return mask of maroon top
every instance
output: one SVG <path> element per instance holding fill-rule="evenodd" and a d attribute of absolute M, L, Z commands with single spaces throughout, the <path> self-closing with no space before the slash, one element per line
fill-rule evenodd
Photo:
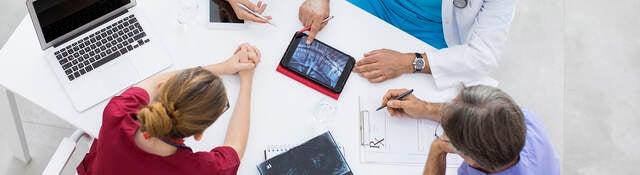
<path fill-rule="evenodd" d="M 231 174 L 236 174 L 240 163 L 239 157 L 233 148 L 226 146 L 217 147 L 208 152 L 198 152 L 194 153 L 190 148 L 179 148 L 176 153 L 165 157 L 160 156 L 149 153 L 138 147 L 135 143 L 134 137 L 137 130 L 140 126 L 136 115 L 139 109 L 149 103 L 149 95 L 144 89 L 136 87 L 132 87 L 123 92 L 120 96 L 113 97 L 104 110 L 102 126 L 99 133 L 100 138 L 94 140 L 89 152 L 85 156 L 84 160 L 78 165 L 77 170 L 78 174 L 82 175 L 87 174 L 156 174 L 160 175 L 165 174 L 218 174 L 222 175 Z"/>

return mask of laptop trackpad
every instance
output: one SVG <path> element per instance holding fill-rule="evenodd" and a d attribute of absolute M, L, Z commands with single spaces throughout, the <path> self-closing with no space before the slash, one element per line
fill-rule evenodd
<path fill-rule="evenodd" d="M 131 85 L 137 81 L 139 77 L 139 75 L 134 66 L 129 59 L 125 58 L 120 60 L 115 64 L 109 67 L 102 72 L 104 76 L 103 75 L 102 83 L 109 91 L 116 92 L 121 90 Z"/>

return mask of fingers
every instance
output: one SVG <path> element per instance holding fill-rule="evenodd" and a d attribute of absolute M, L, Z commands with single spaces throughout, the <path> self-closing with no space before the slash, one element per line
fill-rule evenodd
<path fill-rule="evenodd" d="M 383 100 L 382 105 L 387 105 L 387 110 L 391 116 L 401 116 L 405 114 L 405 111 L 403 107 L 399 107 L 400 104 L 388 105 L 393 101 L 399 101 L 393 99 L 407 90 L 405 89 L 391 89 L 387 91 L 387 93 L 383 96 Z"/>
<path fill-rule="evenodd" d="M 250 62 L 254 63 L 255 64 L 260 64 L 261 54 L 259 50 L 256 46 L 251 45 L 247 43 L 244 43 L 240 45 L 236 52 L 236 53 L 241 52 L 243 52 L 242 53 L 238 55 L 240 60 L 239 61 L 243 63 Z"/>
<path fill-rule="evenodd" d="M 322 25 L 318 23 L 320 22 L 315 21 L 317 22 L 313 22 L 311 26 L 311 31 L 309 33 L 309 37 L 307 39 L 306 44 L 309 45 L 312 43 L 320 29 L 319 25 Z"/>
<path fill-rule="evenodd" d="M 371 63 L 373 64 L 368 64 L 357 66 L 354 68 L 354 70 L 357 74 L 358 73 L 366 72 L 376 70 L 378 69 L 378 65 L 375 63 Z"/>
<path fill-rule="evenodd" d="M 300 6 L 299 11 L 299 18 L 303 26 L 310 26 L 311 28 L 309 35 L 306 42 L 307 45 L 311 44 L 317 35 L 320 30 L 327 24 L 322 22 L 329 16 L 329 4 L 328 0 L 326 1 L 311 1 L 307 0 Z"/>
<path fill-rule="evenodd" d="M 258 5 L 252 3 L 249 1 L 243 1 L 242 4 L 243 4 L 249 8 L 251 10 L 255 12 L 259 12 L 260 10 L 260 6 L 262 6 L 262 1 L 260 1 L 256 4 Z"/>
<path fill-rule="evenodd" d="M 246 20 L 247 20 L 260 23 L 267 23 L 268 21 L 255 16 L 254 15 L 249 13 L 250 12 L 248 12 L 240 13 L 243 15 L 238 17 L 241 19 Z"/>
<path fill-rule="evenodd" d="M 364 58 L 360 60 L 357 63 L 356 61 L 356 66 L 360 66 L 368 64 L 370 64 L 378 62 L 378 58 L 376 57 L 364 57 Z"/>
<path fill-rule="evenodd" d="M 251 63 L 258 64 L 260 60 L 260 59 L 254 47 L 249 47 L 248 58 L 248 62 L 253 62 Z"/>
<path fill-rule="evenodd" d="M 308 15 L 310 12 L 302 6 L 301 5 L 299 15 L 299 19 L 303 25 L 303 26 L 307 26 L 311 25 L 310 20 L 309 22 L 310 15 Z"/>
<path fill-rule="evenodd" d="M 372 71 L 360 73 L 361 76 L 368 79 L 372 79 L 377 78 L 384 75 L 382 73 L 380 70 L 375 70 L 373 71 Z"/>
<path fill-rule="evenodd" d="M 408 116 L 413 118 L 413 116 L 406 114 L 408 115 L 404 115 L 407 113 L 407 109 L 408 109 L 412 102 L 410 101 L 392 100 L 391 100 L 387 102 L 387 108 L 392 109 L 390 110 L 394 112 L 392 114 L 391 112 L 389 113 L 393 116 L 399 116 L 397 117 L 404 116 L 402 115 Z"/>
<path fill-rule="evenodd" d="M 388 77 L 387 77 L 383 75 L 384 76 L 382 76 L 375 78 L 371 79 L 367 79 L 370 81 L 368 82 L 375 83 L 379 83 L 384 81 L 388 79 Z"/>
<path fill-rule="evenodd" d="M 403 109 L 409 106 L 407 105 L 410 105 L 411 101 L 392 100 L 389 100 L 387 103 L 387 107 Z"/>
<path fill-rule="evenodd" d="M 367 79 L 369 82 L 374 83 L 379 83 L 384 81 L 390 78 L 389 73 L 389 72 L 384 70 L 379 67 L 378 63 L 374 63 L 370 64 L 367 64 L 359 66 L 358 66 L 353 70 L 357 73 L 362 77 Z"/>
<path fill-rule="evenodd" d="M 382 106 L 386 105 L 389 100 L 391 100 L 392 96 L 393 97 L 391 93 L 389 92 L 392 90 L 388 90 L 382 98 L 382 102 L 381 106 Z"/>
<path fill-rule="evenodd" d="M 442 152 L 443 151 L 447 153 L 451 153 L 456 154 L 459 152 L 455 149 L 451 143 L 442 141 L 440 139 Z M 445 139 L 445 140 L 449 140 L 447 139 L 449 138 Z"/>
<path fill-rule="evenodd" d="M 269 21 L 260 18 L 238 7 L 239 8 L 233 8 L 236 13 L 238 18 L 245 20 L 248 20 L 260 23 L 266 23 Z M 266 8 L 266 4 L 262 3 L 263 2 L 258 2 L 259 6 L 257 6 L 254 4 L 248 1 L 239 2 L 244 5 L 251 10 L 258 13 L 262 13 Z M 232 4 L 233 7 L 237 6 L 236 4 Z"/>
<path fill-rule="evenodd" d="M 407 90 L 405 89 L 391 89 L 387 91 L 383 97 L 383 100 L 382 105 L 386 105 L 388 101 L 394 100 L 392 99 L 397 96 L 398 96 Z"/>
<path fill-rule="evenodd" d="M 309 26 L 312 24 L 310 20 L 311 18 L 311 14 L 313 14 L 313 11 L 308 7 L 307 2 L 304 2 L 299 8 L 299 19 L 303 26 Z"/>
<path fill-rule="evenodd" d="M 262 14 L 266 9 L 267 4 L 263 4 L 263 3 L 262 1 L 258 1 L 257 5 L 258 9 L 259 10 L 256 10 L 257 13 Z"/>
<path fill-rule="evenodd" d="M 404 88 L 402 89 L 394 89 L 388 90 L 386 95 L 384 96 L 387 96 L 388 94 L 389 98 L 389 99 L 393 97 L 396 97 L 407 91 L 408 90 Z"/>
<path fill-rule="evenodd" d="M 323 23 L 324 20 L 325 19 L 319 16 L 316 16 L 316 18 L 312 20 L 314 21 L 311 26 L 311 29 L 309 37 L 307 39 L 307 45 L 311 44 L 311 43 L 316 36 L 319 31 L 326 26 L 327 23 Z M 319 17 L 321 18 L 318 18 Z"/>
<path fill-rule="evenodd" d="M 267 6 L 267 4 L 263 4 L 261 0 L 258 4 L 259 10 L 257 11 L 256 12 L 260 14 L 261 14 L 266 10 Z M 269 20 L 270 20 L 273 18 L 270 16 L 263 16 Z"/>
<path fill-rule="evenodd" d="M 241 49 L 244 44 L 247 44 L 245 43 L 238 45 L 235 51 L 234 50 L 234 55 L 238 53 Z"/>
<path fill-rule="evenodd" d="M 364 54 L 364 57 L 368 57 L 378 54 L 382 53 L 388 50 L 389 49 L 376 49 L 378 50 L 374 50 Z"/>
<path fill-rule="evenodd" d="M 259 62 L 260 64 L 261 58 L 261 53 L 259 49 L 255 46 L 251 46 L 252 49 L 253 47 L 253 51 L 256 55 L 257 56 L 253 59 L 254 63 L 258 64 Z"/>
<path fill-rule="evenodd" d="M 236 66 L 237 70 L 238 70 L 237 72 L 248 70 L 254 69 L 255 68 L 255 64 L 253 63 L 238 63 Z"/>
<path fill-rule="evenodd" d="M 388 107 L 386 108 L 390 115 L 390 116 L 394 116 L 397 117 L 401 116 L 403 112 L 402 111 L 402 110 L 395 109 L 393 108 Z"/>

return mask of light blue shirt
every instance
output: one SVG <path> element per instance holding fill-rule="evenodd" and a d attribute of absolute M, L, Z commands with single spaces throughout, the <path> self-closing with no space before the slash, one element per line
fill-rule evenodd
<path fill-rule="evenodd" d="M 446 48 L 447 46 L 444 36 L 442 21 L 442 0 L 347 0 L 351 3 L 387 22 L 417 38 L 438 49 Z"/>
<path fill-rule="evenodd" d="M 518 163 L 511 167 L 501 172 L 494 174 L 497 175 L 559 175 L 560 173 L 559 160 L 552 147 L 549 139 L 539 118 L 529 110 L 525 108 L 521 108 L 524 114 L 525 122 L 527 128 L 525 145 L 520 154 L 520 159 Z M 470 166 L 465 162 L 458 168 L 458 175 L 484 175 L 487 174 Z"/>

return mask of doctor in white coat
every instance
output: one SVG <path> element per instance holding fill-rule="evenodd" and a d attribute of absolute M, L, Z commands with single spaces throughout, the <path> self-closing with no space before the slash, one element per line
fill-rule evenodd
<path fill-rule="evenodd" d="M 371 82 L 376 83 L 397 77 L 406 73 L 423 73 L 432 74 L 437 88 L 445 88 L 457 85 L 461 82 L 468 84 L 482 84 L 496 86 L 498 82 L 489 77 L 489 73 L 498 66 L 500 57 L 506 45 L 509 28 L 514 15 L 516 0 L 347 0 L 355 5 L 435 47 L 437 49 L 429 50 L 415 51 L 415 53 L 401 53 L 393 50 L 383 49 L 375 50 L 365 54 L 363 58 L 357 62 L 354 71 Z M 329 15 L 328 0 L 307 0 L 300 8 L 300 19 L 304 25 L 311 24 L 319 29 L 313 29 L 309 35 L 313 36 L 326 24 L 316 24 Z"/>
<path fill-rule="evenodd" d="M 461 82 L 465 84 L 482 84 L 496 86 L 498 82 L 488 76 L 490 72 L 498 66 L 500 57 L 506 45 L 509 28 L 514 15 L 516 0 L 347 0 L 353 4 L 408 33 L 436 48 L 431 50 L 426 49 L 412 53 L 402 53 L 387 49 L 378 49 L 365 54 L 356 64 L 354 71 L 371 82 L 378 83 L 408 73 L 424 73 L 433 75 L 437 88 L 447 88 L 457 85 Z M 306 0 L 299 8 L 299 19 L 304 26 L 312 26 L 307 43 L 313 40 L 316 35 L 327 23 L 321 22 L 330 15 L 329 0 Z M 259 1 L 256 6 L 248 0 L 229 0 L 233 4 L 240 2 L 261 13 L 267 6 Z M 267 20 L 254 19 L 252 15 L 240 13 L 239 18 L 263 23 Z"/>

